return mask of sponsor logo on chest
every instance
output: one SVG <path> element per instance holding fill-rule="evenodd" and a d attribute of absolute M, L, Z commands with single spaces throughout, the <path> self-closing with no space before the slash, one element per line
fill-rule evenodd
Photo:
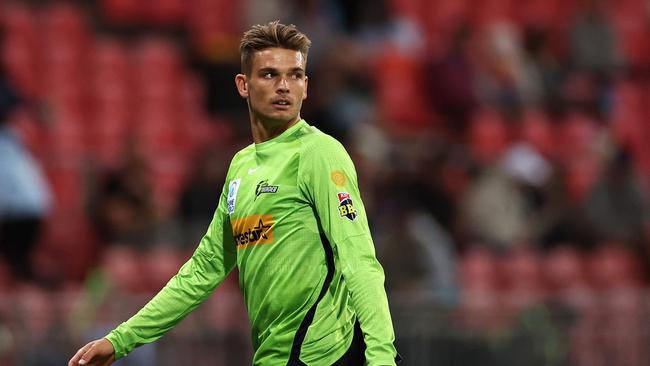
<path fill-rule="evenodd" d="M 243 249 L 251 246 L 263 244 L 270 244 L 274 242 L 273 229 L 273 225 L 275 222 L 273 216 L 268 214 L 264 215 L 251 215 L 231 222 L 234 239 L 238 249 Z"/>

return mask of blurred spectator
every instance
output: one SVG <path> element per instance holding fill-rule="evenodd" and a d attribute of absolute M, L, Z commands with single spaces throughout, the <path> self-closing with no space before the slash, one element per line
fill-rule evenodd
<path fill-rule="evenodd" d="M 442 58 L 429 63 L 427 75 L 427 86 L 430 91 L 431 102 L 446 120 L 448 130 L 451 136 L 457 139 L 463 136 L 472 115 L 473 110 L 477 107 L 476 85 L 474 65 L 474 61 L 471 56 L 470 42 L 473 36 L 473 30 L 471 24 L 461 24 L 453 36 L 450 48 Z"/>
<path fill-rule="evenodd" d="M 4 256 L 9 265 L 14 276 L 25 279 L 30 278 L 32 271 L 30 263 L 30 255 L 39 238 L 40 230 L 50 208 L 51 203 L 50 192 L 40 167 L 18 137 L 12 132 L 9 121 L 11 114 L 19 105 L 19 97 L 10 84 L 0 65 L 0 168 L 0 224 L 0 255 Z"/>
<path fill-rule="evenodd" d="M 579 14 L 570 26 L 569 35 L 570 39 L 569 50 L 569 61 L 573 72 L 568 76 L 565 96 L 572 104 L 598 116 L 605 117 L 609 109 L 613 80 L 623 65 L 622 55 L 619 50 L 615 32 L 608 18 L 605 8 L 606 2 L 602 0 L 583 0 L 583 12 Z"/>
<path fill-rule="evenodd" d="M 90 209 L 99 235 L 108 243 L 113 243 L 117 242 L 130 244 L 141 248 L 151 245 L 155 237 L 155 231 L 156 217 L 151 195 L 151 185 L 147 178 L 148 163 L 138 154 L 132 142 L 128 149 L 122 166 L 114 170 L 107 171 L 100 179 L 97 189 L 96 196 L 91 202 Z"/>
<path fill-rule="evenodd" d="M 562 108 L 561 82 L 563 81 L 563 72 L 561 63 L 552 47 L 550 39 L 552 35 L 549 29 L 537 27 L 531 27 L 524 30 L 523 46 L 526 53 L 526 60 L 527 66 L 532 74 L 536 75 L 539 83 L 540 98 L 541 98 L 539 107 L 547 109 L 551 113 L 556 114 L 560 112 Z"/>
<path fill-rule="evenodd" d="M 478 73 L 477 74 L 477 88 L 479 97 L 482 102 L 497 108 L 510 115 L 520 112 L 523 106 L 537 105 L 542 94 L 541 87 L 541 76 L 526 61 L 521 32 L 513 23 L 503 21 L 491 24 L 481 35 L 480 40 Z"/>
<path fill-rule="evenodd" d="M 569 30 L 570 42 L 570 60 L 572 65 L 576 70 L 590 73 L 595 75 L 612 76 L 623 64 L 622 56 L 619 50 L 615 32 L 608 18 L 605 8 L 607 2 L 603 0 L 583 0 L 583 10 L 572 23 Z"/>
<path fill-rule="evenodd" d="M 507 250 L 527 239 L 529 234 L 527 226 L 526 207 L 526 200 L 516 181 L 499 167 L 495 166 L 485 169 L 471 184 L 461 203 L 461 213 L 470 237 L 498 249 Z"/>
<path fill-rule="evenodd" d="M 601 177 L 592 188 L 584 205 L 586 216 L 590 225 L 589 230 L 597 241 L 612 241 L 621 243 L 634 251 L 642 254 L 647 266 L 650 260 L 647 250 L 649 240 L 647 228 L 650 223 L 650 206 L 648 193 L 636 178 L 632 168 L 632 164 L 628 152 L 622 151 L 614 156 L 608 164 Z"/>
<path fill-rule="evenodd" d="M 194 170 L 181 195 L 178 210 L 178 214 L 183 230 L 183 246 L 194 248 L 205 233 L 218 204 L 218 187 L 222 186 L 227 172 L 228 163 L 225 159 L 232 155 L 228 149 L 215 147 L 206 149 L 200 153 L 194 166 Z"/>

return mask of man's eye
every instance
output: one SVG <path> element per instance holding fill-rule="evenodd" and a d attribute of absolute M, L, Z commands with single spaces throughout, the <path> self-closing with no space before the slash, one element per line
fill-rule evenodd
<path fill-rule="evenodd" d="M 273 74 L 269 72 L 267 73 L 266 73 L 262 76 L 267 79 L 271 79 L 273 76 Z"/>

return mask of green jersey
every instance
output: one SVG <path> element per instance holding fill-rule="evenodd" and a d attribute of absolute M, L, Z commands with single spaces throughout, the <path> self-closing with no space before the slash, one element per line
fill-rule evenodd
<path fill-rule="evenodd" d="M 365 354 L 368 365 L 394 365 L 397 354 L 393 345 L 394 335 L 385 291 L 383 270 L 376 258 L 363 204 L 360 198 L 355 168 L 341 143 L 302 120 L 271 140 L 249 146 L 237 153 L 231 163 L 217 209 L 208 230 L 192 257 L 154 298 L 133 317 L 115 329 L 106 337 L 114 345 L 117 358 L 123 357 L 136 346 L 156 340 L 207 298 L 237 264 L 239 271 L 239 278 L 251 324 L 255 365 L 330 365 L 343 355 L 351 344 L 355 321 L 360 323 L 366 346 Z"/>

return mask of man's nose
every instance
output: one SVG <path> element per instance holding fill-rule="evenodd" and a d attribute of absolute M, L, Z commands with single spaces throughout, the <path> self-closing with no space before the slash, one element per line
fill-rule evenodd
<path fill-rule="evenodd" d="M 280 78 L 277 86 L 277 91 L 280 92 L 286 93 L 289 92 L 289 88 L 287 79 L 285 77 L 281 77 L 283 78 Z"/>

